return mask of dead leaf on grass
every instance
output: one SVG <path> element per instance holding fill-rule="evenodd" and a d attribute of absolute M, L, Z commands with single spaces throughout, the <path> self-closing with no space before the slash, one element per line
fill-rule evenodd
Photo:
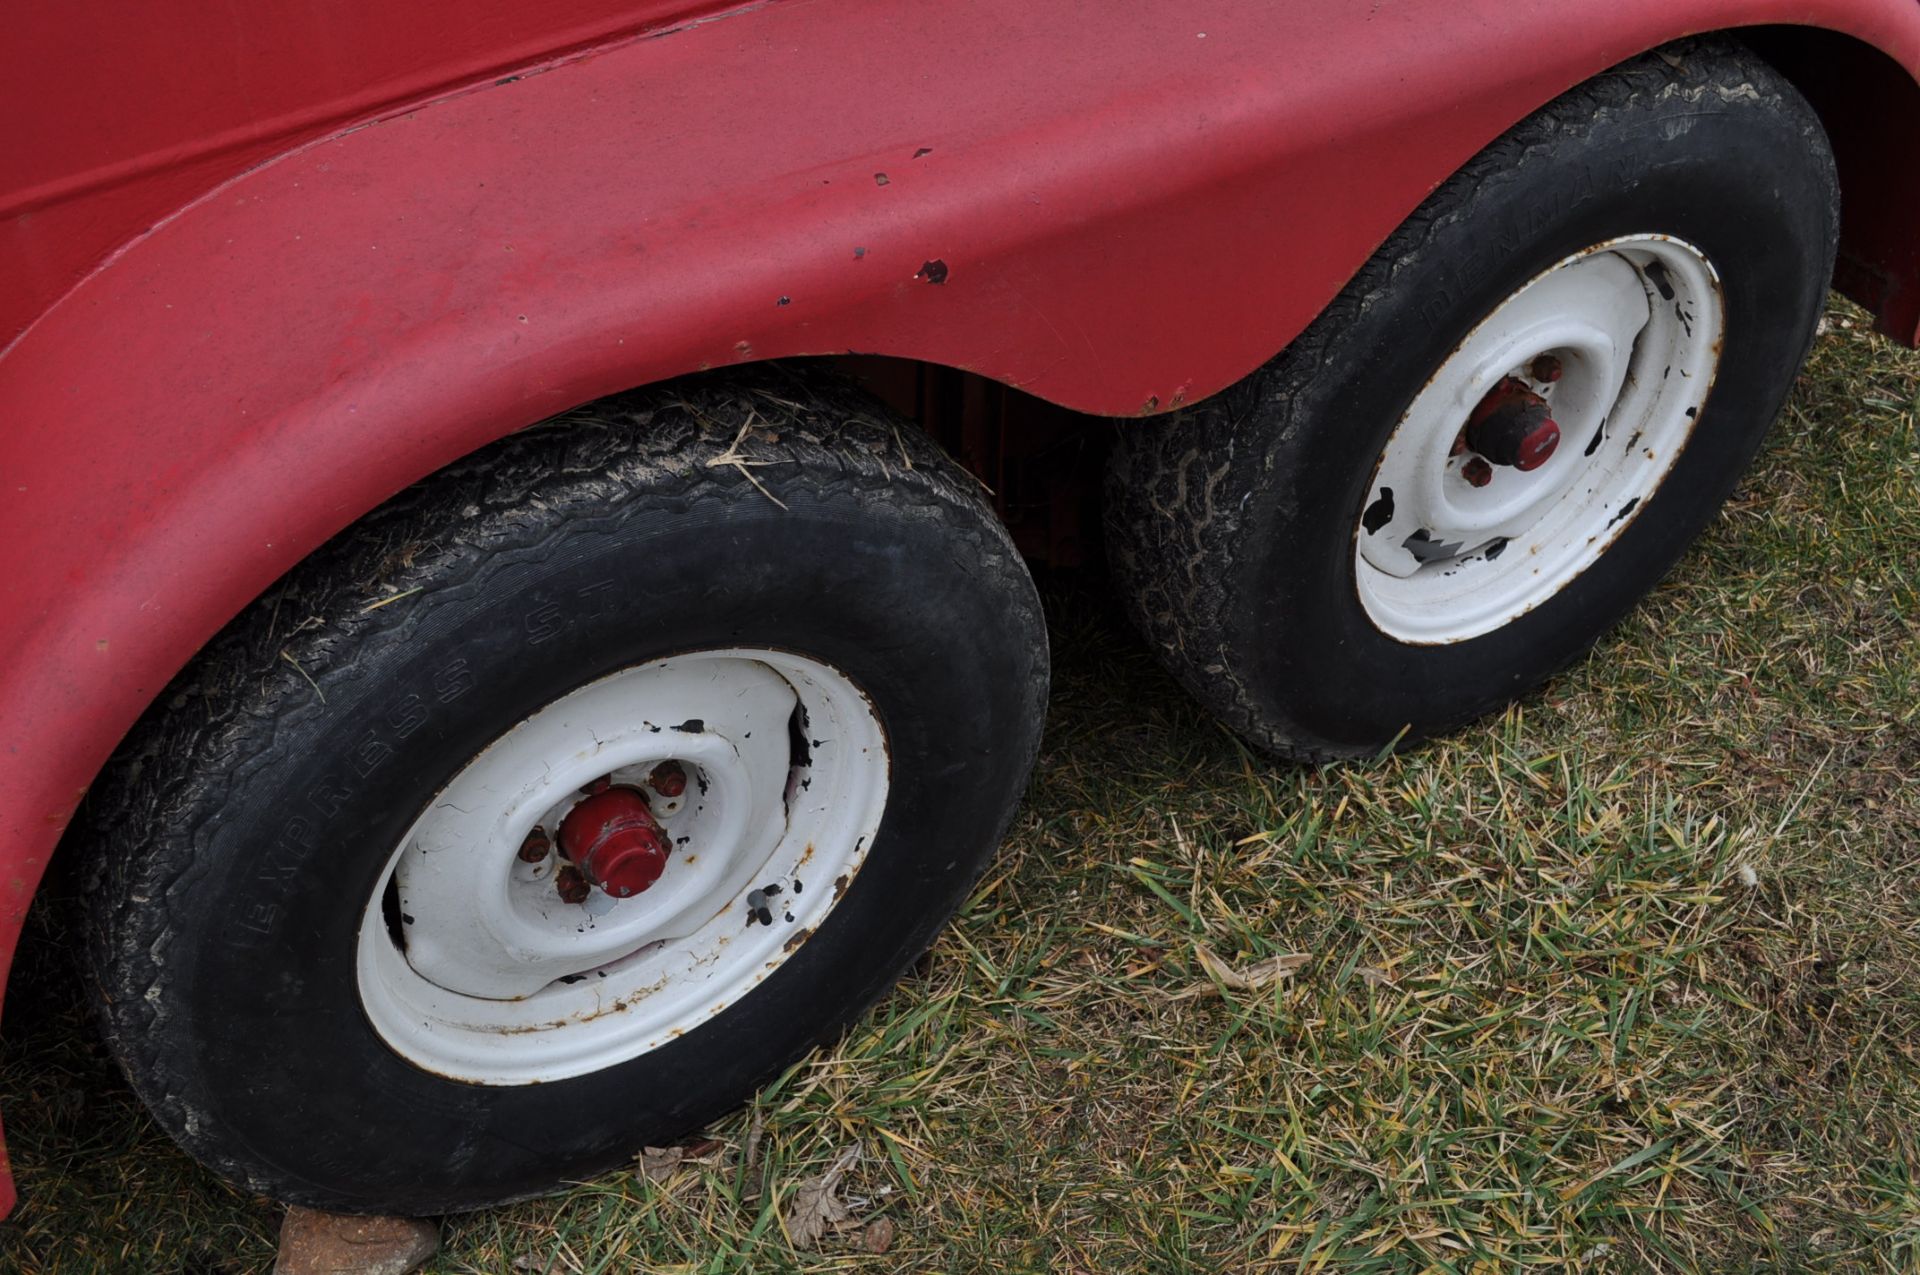
<path fill-rule="evenodd" d="M 1211 978 L 1168 995 L 1171 1000 L 1220 993 L 1222 988 L 1233 991 L 1259 991 L 1289 977 L 1311 960 L 1310 954 L 1288 953 L 1266 958 L 1237 967 L 1230 965 L 1203 941 L 1194 943 L 1195 956 Z"/>
<path fill-rule="evenodd" d="M 643 1181 L 662 1182 L 684 1165 L 711 1163 L 724 1146 L 717 1140 L 707 1139 L 688 1145 L 668 1147 L 643 1147 L 636 1172 Z"/>
<path fill-rule="evenodd" d="M 755 1106 L 743 1153 L 741 1173 L 743 1184 L 741 1199 L 744 1204 L 756 1204 L 762 1193 L 764 1175 L 757 1173 L 759 1166 L 759 1155 L 764 1134 L 764 1109 Z"/>
<path fill-rule="evenodd" d="M 884 1254 L 889 1251 L 896 1237 L 896 1227 L 892 1220 L 885 1217 L 877 1218 L 866 1226 L 863 1236 L 864 1246 L 869 1253 L 877 1255 Z"/>
<path fill-rule="evenodd" d="M 798 1249 L 815 1249 L 829 1232 L 839 1229 L 852 1219 L 852 1211 L 839 1195 L 840 1181 L 859 1159 L 860 1149 L 857 1143 L 844 1148 L 824 1173 L 800 1182 L 789 1205 L 784 1223 L 790 1242 Z"/>

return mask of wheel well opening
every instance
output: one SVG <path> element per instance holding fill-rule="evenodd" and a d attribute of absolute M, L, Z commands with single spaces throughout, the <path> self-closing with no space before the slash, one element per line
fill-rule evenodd
<path fill-rule="evenodd" d="M 1825 29 L 1784 25 L 1747 28 L 1737 34 L 1808 98 L 1828 135 L 1837 161 L 1843 224 L 1834 287 L 1873 313 L 1882 332 L 1905 345 L 1920 345 L 1920 238 L 1913 229 L 1920 206 L 1920 84 L 1891 56 L 1855 37 Z"/>
<path fill-rule="evenodd" d="M 912 419 L 981 482 L 1024 558 L 1053 567 L 1074 567 L 1098 558 L 1099 515 L 1096 498 L 1105 458 L 1121 422 L 1071 411 L 981 375 L 938 364 L 899 358 L 855 355 L 823 360 L 855 380 L 894 410 Z"/>

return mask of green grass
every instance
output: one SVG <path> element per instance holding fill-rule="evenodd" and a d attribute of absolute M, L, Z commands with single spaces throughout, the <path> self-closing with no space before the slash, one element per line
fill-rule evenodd
<path fill-rule="evenodd" d="M 539 1202 L 448 1220 L 436 1272 L 509 1272 L 517 1258 L 553 1272 L 860 1270 L 1074 1271 L 1901 1270 L 1920 1260 L 1920 529 L 1920 358 L 1866 335 L 1859 311 L 1837 305 L 1787 417 L 1725 514 L 1671 580 L 1585 662 L 1502 718 L 1377 763 L 1302 770 L 1254 757 L 1202 716 L 1154 666 L 1093 580 L 1049 582 L 1057 671 L 1050 731 L 1028 800 L 1003 853 L 957 923 L 902 987 L 837 1046 L 799 1064 L 745 1112 L 712 1128 L 721 1153 L 653 1185 L 619 1173 Z M 0 1267 L 21 1271 L 251 1271 L 270 1265 L 279 1210 L 210 1180 L 149 1125 L 86 1028 L 75 981 L 45 912 L 37 914 L 0 1045 L 0 1091 L 24 1199 L 0 1232 Z M 796 1185 L 852 1143 L 864 1149 L 847 1190 L 898 1228 L 887 1254 L 866 1254 L 857 1228 L 806 1254 L 787 1245 L 778 1215 Z M 1299 973 L 1262 991 L 1174 997 L 1206 979 L 1197 943 L 1236 963 L 1290 951 L 1310 956 Z M 760 1164 L 748 1175 L 740 1155 L 754 1118 L 765 1128 Z"/>

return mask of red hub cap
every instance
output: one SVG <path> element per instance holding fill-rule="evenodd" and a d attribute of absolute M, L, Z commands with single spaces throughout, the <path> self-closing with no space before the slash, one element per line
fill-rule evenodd
<path fill-rule="evenodd" d="M 1471 413 L 1465 432 L 1466 445 L 1493 465 L 1507 465 L 1523 471 L 1535 470 L 1549 460 L 1560 442 L 1560 429 L 1551 416 L 1548 402 L 1519 379 L 1507 377 L 1492 388 Z"/>
<path fill-rule="evenodd" d="M 561 849 L 592 883 L 616 898 L 630 897 L 648 889 L 663 873 L 671 848 L 670 838 L 655 818 L 644 795 L 635 788 L 609 787 L 582 800 L 565 816 L 558 833 Z"/>

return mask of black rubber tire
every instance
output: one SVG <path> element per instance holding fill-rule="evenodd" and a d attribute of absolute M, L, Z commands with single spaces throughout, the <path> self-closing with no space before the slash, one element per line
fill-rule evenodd
<path fill-rule="evenodd" d="M 1511 130 L 1442 186 L 1383 246 L 1311 327 L 1274 361 L 1223 395 L 1169 417 L 1123 428 L 1107 474 L 1106 524 L 1110 564 L 1137 625 L 1170 669 L 1227 726 L 1270 753 L 1311 761 L 1371 754 L 1394 742 L 1438 734 L 1503 706 L 1581 654 L 1657 583 L 1718 509 L 1776 417 L 1809 350 L 1834 259 L 1838 214 L 1834 163 L 1817 117 L 1793 88 L 1748 51 L 1727 42 L 1692 41 L 1638 59 L 1573 90 Z M 1701 248 L 1722 273 L 1727 337 L 1717 379 L 1693 437 L 1658 491 L 1600 559 L 1544 605 L 1486 635 L 1447 645 L 1410 645 L 1386 635 L 1370 619 L 1356 591 L 1353 539 L 1378 457 L 1408 404 L 1459 340 L 1512 291 L 1557 261 L 1615 237 L 1656 232 L 1675 235 Z"/>
<path fill-rule="evenodd" d="M 85 827 L 99 854 L 89 901 L 89 955 L 107 1039 L 154 1116 L 191 1153 L 229 1180 L 283 1200 L 333 1210 L 430 1214 L 497 1204 L 604 1170 L 719 1116 L 877 999 L 928 946 L 992 856 L 1021 794 L 1040 738 L 1048 673 L 1044 624 L 1030 576 L 974 482 L 922 435 L 839 382 L 772 371 L 747 378 L 695 380 L 608 401 L 515 436 L 411 489 L 310 560 L 226 630 L 141 724 L 89 800 Z M 607 673 L 677 651 L 745 645 L 789 649 L 838 667 L 868 694 L 884 721 L 892 767 L 887 807 L 861 872 L 822 925 L 759 988 L 683 1038 L 617 1066 L 581 1077 L 513 1088 L 462 1084 L 413 1067 L 383 1045 L 361 1010 L 353 972 L 357 920 L 394 846 L 430 796 L 489 741 L 543 704 Z M 599 590 L 599 610 L 573 607 L 583 588 L 617 575 L 647 580 L 645 590 Z M 753 468 L 708 464 L 756 421 L 739 443 Z M 292 811 L 311 822 L 305 847 L 277 835 Z"/>

